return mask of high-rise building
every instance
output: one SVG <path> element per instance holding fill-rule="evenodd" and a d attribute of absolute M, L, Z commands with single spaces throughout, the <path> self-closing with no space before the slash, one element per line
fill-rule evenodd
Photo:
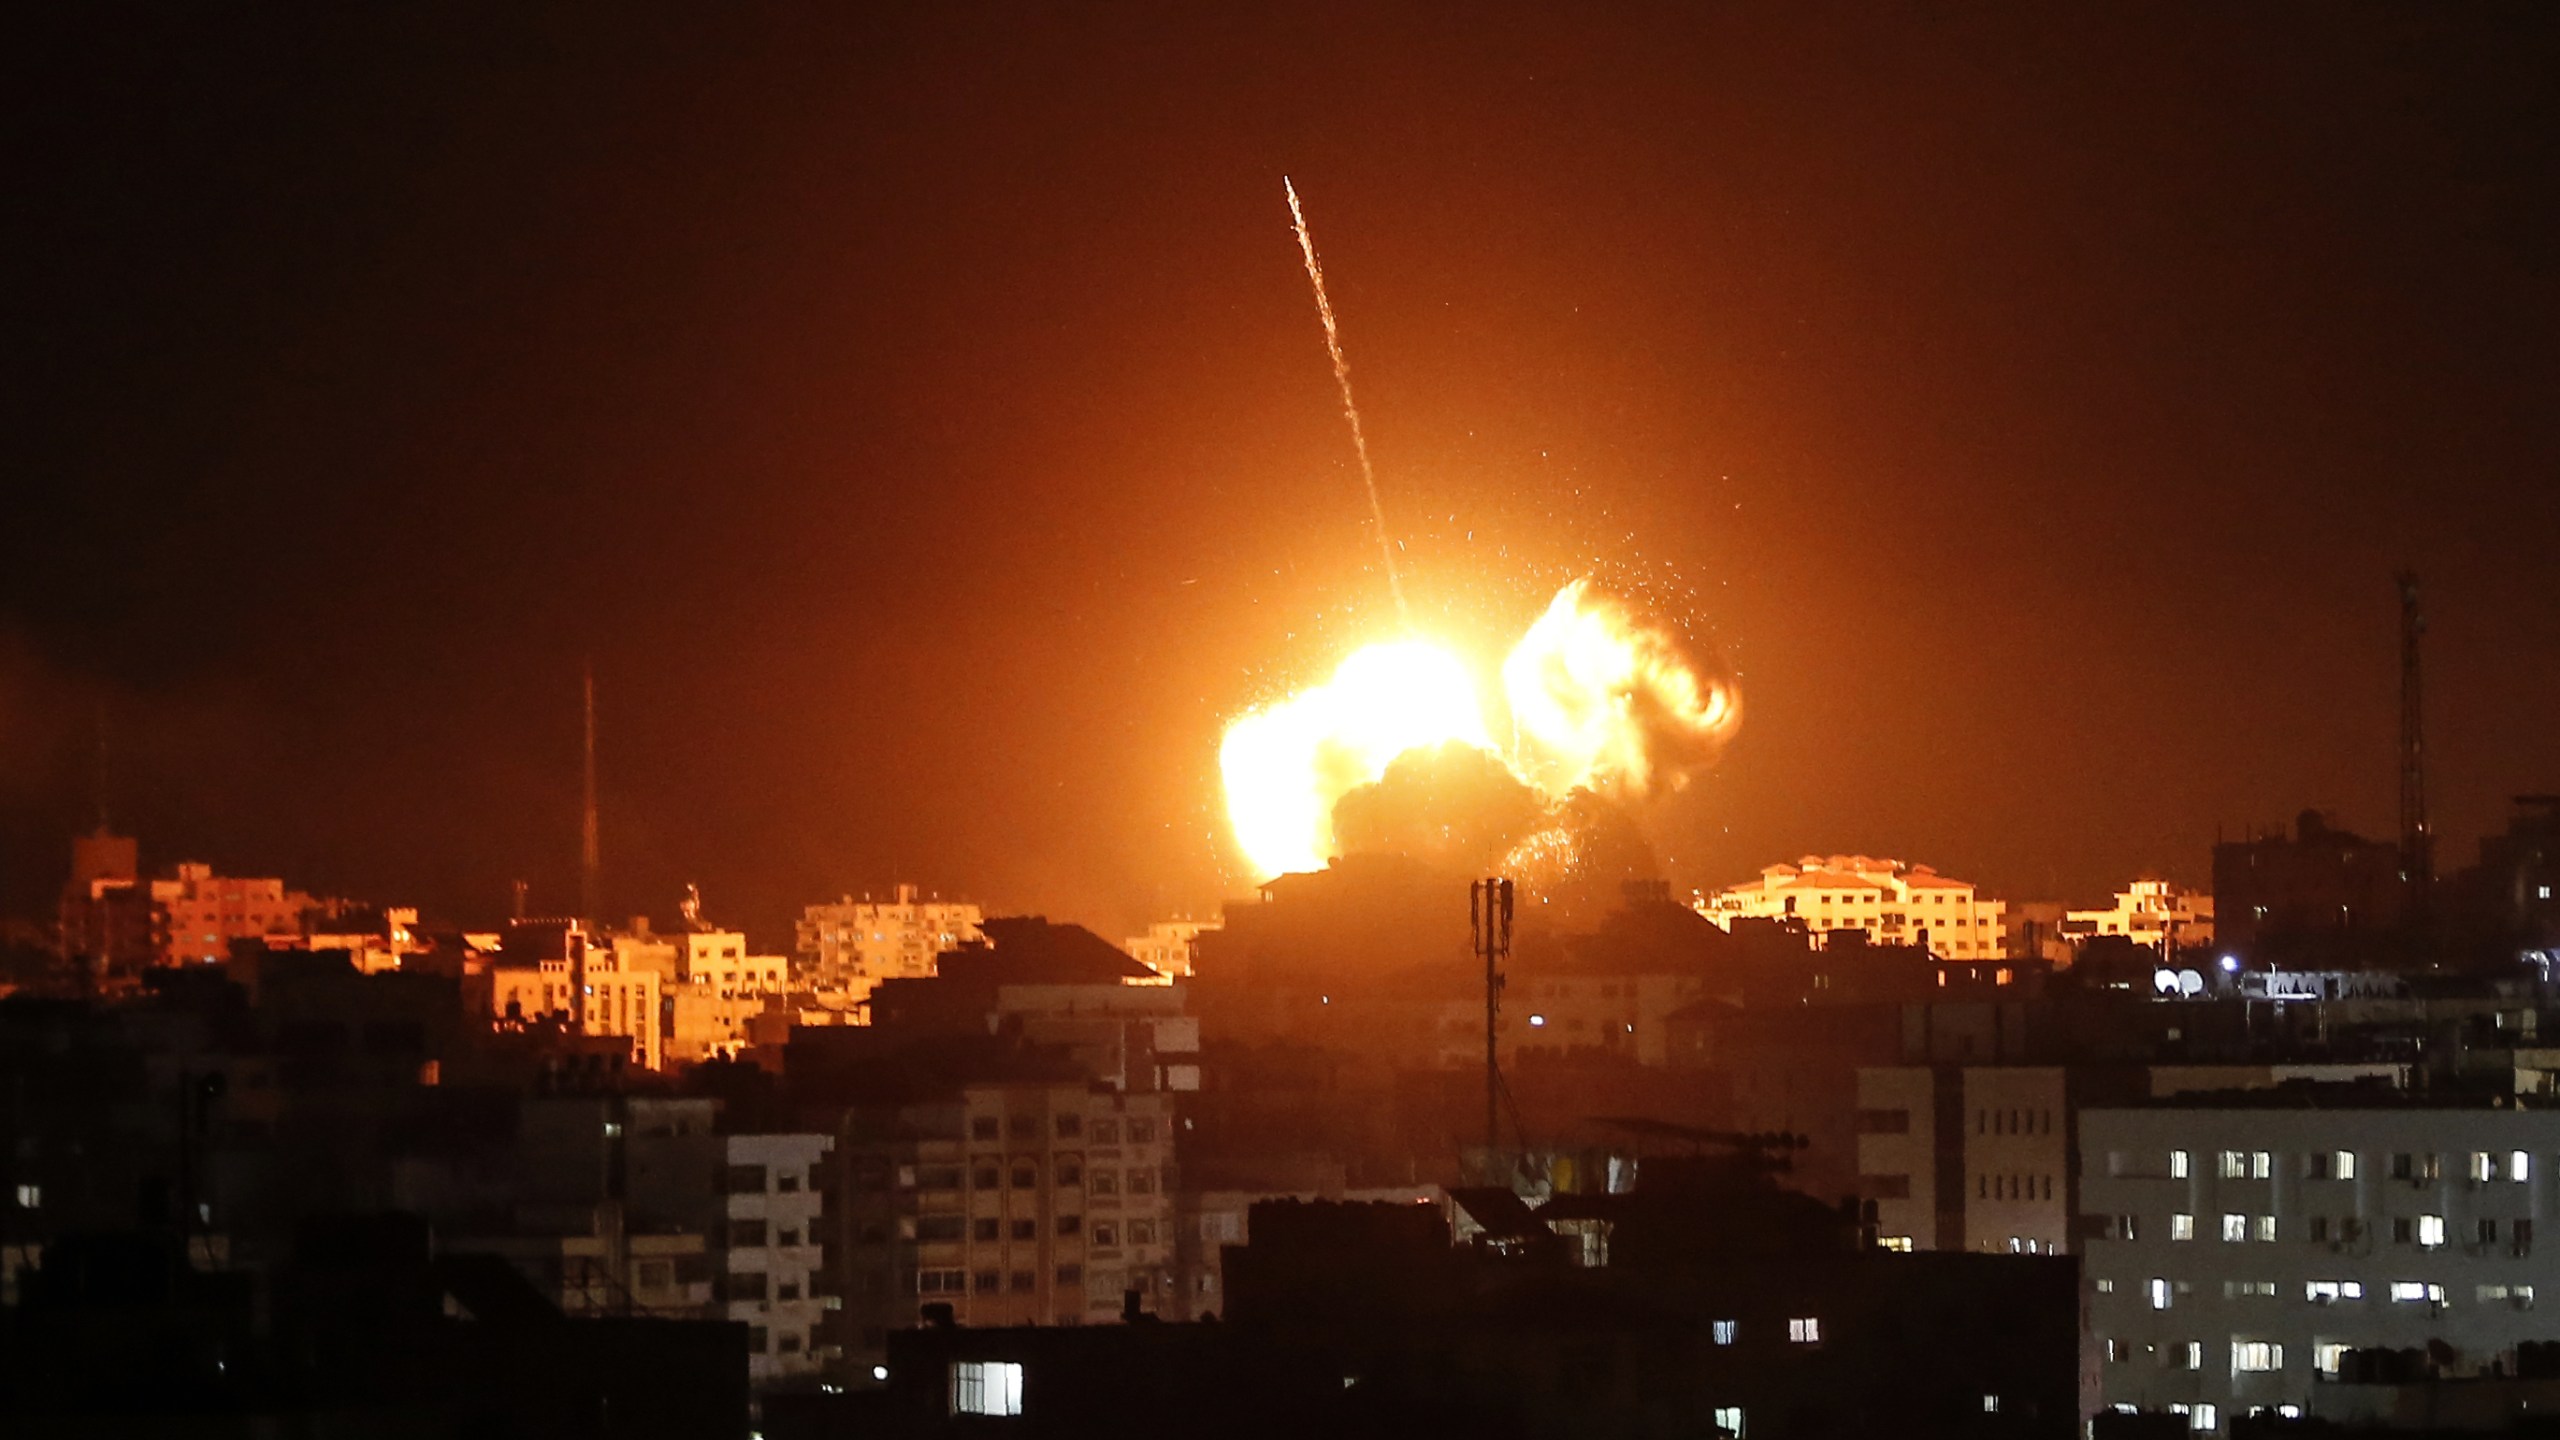
<path fill-rule="evenodd" d="M 807 906 L 797 927 L 797 949 L 817 986 L 846 991 L 850 1002 L 860 1003 L 882 979 L 930 977 L 941 953 L 980 936 L 981 909 L 977 904 L 921 895 L 915 885 L 900 884 L 889 901 L 844 896 L 837 903 Z"/>
<path fill-rule="evenodd" d="M 2005 954 L 2004 904 L 1980 898 L 1973 884 L 1938 874 L 1932 867 L 1864 855 L 1806 855 L 1796 863 L 1767 866 L 1757 880 L 1696 897 L 1693 908 L 1728 930 L 1737 918 L 1763 918 L 1797 922 L 1820 945 L 1838 931 L 1858 930 L 1878 944 L 1923 946 L 1933 955 L 1957 959 L 1981 959 Z"/>

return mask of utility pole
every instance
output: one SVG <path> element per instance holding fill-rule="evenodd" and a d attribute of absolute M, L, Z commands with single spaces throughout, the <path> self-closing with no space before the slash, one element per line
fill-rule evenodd
<path fill-rule="evenodd" d="M 1485 974 L 1485 1163 L 1488 1184 L 1502 1174 L 1497 1158 L 1500 1153 L 1500 1075 L 1498 1057 L 1499 998 L 1505 981 L 1500 968 L 1510 953 L 1514 903 L 1514 884 L 1509 880 L 1490 876 L 1471 885 L 1471 938 L 1475 953 L 1483 959 Z"/>
<path fill-rule="evenodd" d="M 2424 774 L 2422 640 L 2425 630 L 2417 574 L 2405 568 L 2396 574 L 2401 604 L 2401 702 L 2399 752 L 2399 782 L 2401 877 L 2409 892 L 2412 919 L 2423 925 L 2431 913 L 2432 835 L 2427 815 Z"/>

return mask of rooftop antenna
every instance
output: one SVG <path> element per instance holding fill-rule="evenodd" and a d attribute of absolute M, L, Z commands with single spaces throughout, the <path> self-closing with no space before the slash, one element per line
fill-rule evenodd
<path fill-rule="evenodd" d="M 581 882 L 581 914 L 591 925 L 601 916 L 599 823 L 597 802 L 596 709 L 592 663 L 590 659 L 583 665 L 584 719 L 584 747 Z"/>
<path fill-rule="evenodd" d="M 1499 1182 L 1505 1170 L 1500 1164 L 1500 1111 L 1502 1085 L 1498 1061 L 1499 996 L 1505 983 L 1500 967 L 1510 954 L 1515 888 L 1509 879 L 1490 877 L 1471 884 L 1471 936 L 1475 953 L 1483 959 L 1485 970 L 1485 1182 Z"/>
<path fill-rule="evenodd" d="M 2405 568 L 2396 574 L 2401 604 L 2401 700 L 2399 751 L 2399 810 L 2402 883 L 2410 886 L 2415 915 L 2423 922 L 2428 912 L 2432 879 L 2432 837 L 2426 809 L 2423 744 L 2422 638 L 2426 630 L 2416 572 Z"/>

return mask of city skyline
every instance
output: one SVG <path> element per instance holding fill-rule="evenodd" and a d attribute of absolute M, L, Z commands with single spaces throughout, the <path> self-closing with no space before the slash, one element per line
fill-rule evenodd
<path fill-rule="evenodd" d="M 16 403 L 17 524 L 0 541 L 0 912 L 43 914 L 67 834 L 88 824 L 103 702 L 114 815 L 152 851 L 325 890 L 497 914 L 513 880 L 576 894 L 579 664 L 598 673 L 608 910 L 670 910 L 684 882 L 759 929 L 814 899 L 910 879 L 1118 932 L 1248 891 L 1217 806 L 1216 739 L 1233 716 L 1380 635 L 1385 597 L 1277 185 L 1293 174 L 1317 216 L 1417 614 L 1463 649 L 1518 630 L 1557 582 L 1593 568 L 1676 595 L 1740 675 L 1750 714 L 1721 765 L 1648 818 L 1671 877 L 1714 886 L 1810 850 L 1908 855 L 2012 897 L 2089 902 L 2144 871 L 2199 884 L 2212 835 L 2322 807 L 2364 834 L 2391 832 L 2396 566 L 2428 585 L 2433 808 L 2448 870 L 2519 791 L 2560 789 L 2541 716 L 2553 710 L 2552 391 L 2548 28 L 2271 10 L 2162 19 L 1701 16 L 1640 8 L 1583 23 L 1508 11 L 1472 31 L 1348 11 L 1210 22 L 1054 21 L 1000 42 L 968 18 L 655 22 L 557 44 L 534 12 L 473 28 L 347 18 L 316 32 L 168 17 L 124 35 L 58 17 L 37 51 L 63 60 L 18 99 L 54 139 L 31 190 L 25 339 L 47 362 Z"/>

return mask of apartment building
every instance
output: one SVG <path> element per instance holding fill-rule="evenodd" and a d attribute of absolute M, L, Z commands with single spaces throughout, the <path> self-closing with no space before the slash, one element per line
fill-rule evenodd
<path fill-rule="evenodd" d="M 747 1324 L 750 1379 L 757 1387 L 819 1375 L 825 1360 L 824 1319 L 836 1304 L 826 1285 L 822 1207 L 827 1158 L 835 1137 L 815 1134 L 759 1133 L 722 1136 L 721 1195 L 722 1217 L 713 1264 L 714 1297 L 723 1317 Z"/>
<path fill-rule="evenodd" d="M 598 943 L 578 920 L 521 921 L 510 926 L 497 963 L 488 968 L 489 1010 L 493 1023 L 504 1028 L 550 1020 L 585 1035 L 622 1037 L 632 1045 L 632 1063 L 647 1069 L 660 1069 L 664 1058 L 660 1006 L 662 971 L 637 960 L 637 952 L 620 943 Z"/>
<path fill-rule="evenodd" d="M 1219 929 L 1219 922 L 1178 918 L 1152 923 L 1144 935 L 1129 937 L 1121 947 L 1133 958 L 1157 972 L 1161 979 L 1150 983 L 1166 983 L 1187 978 L 1192 974 L 1197 940 L 1202 933 Z"/>
<path fill-rule="evenodd" d="M 1896 1066 L 1859 1069 L 1857 1157 L 1860 1193 L 1876 1203 L 1879 1244 L 1893 1250 L 1965 1250 L 1988 1253 L 2055 1254 L 2068 1252 L 2074 1184 L 2071 1075 L 2061 1066 Z"/>
<path fill-rule="evenodd" d="M 227 958 L 233 939 L 300 938 L 304 913 L 315 905 L 311 895 L 288 890 L 281 879 L 216 876 L 209 864 L 188 862 L 177 865 L 171 879 L 151 881 L 150 888 L 159 964 L 213 963 Z"/>
<path fill-rule="evenodd" d="M 2116 1409 L 2180 1413 L 2195 1433 L 2223 1433 L 2239 1415 L 2306 1413 L 2315 1385 L 2340 1374 L 2350 1350 L 2419 1350 L 2440 1374 L 2514 1373 L 2516 1345 L 2550 1336 L 2552 1323 L 2534 1310 L 2560 1280 L 2553 1247 L 2535 1242 L 2550 1225 L 2560 1153 L 2560 1111 L 2504 1102 L 2461 1105 L 2360 1086 L 2287 1095 L 2227 1094 L 2133 1107 L 2085 1109 L 2080 1116 L 2081 1240 L 2104 1403 Z"/>
<path fill-rule="evenodd" d="M 1696 897 L 1692 908 L 1729 931 L 1737 918 L 1791 920 L 1803 926 L 1819 945 L 1840 931 L 1862 931 L 1873 944 L 1922 946 L 1935 956 L 1964 960 L 1988 959 L 2006 954 L 2005 905 L 1979 896 L 1974 884 L 1938 874 L 1932 867 L 1864 855 L 1806 855 L 1796 863 L 1767 866 L 1757 880 Z"/>
<path fill-rule="evenodd" d="M 2067 911 L 2061 933 L 2074 944 L 2107 936 L 2123 937 L 2138 945 L 2157 950 L 2201 949 L 2214 943 L 2214 898 L 2160 879 L 2139 879 L 2115 896 L 2111 908 Z"/>
<path fill-rule="evenodd" d="M 807 906 L 796 928 L 796 948 L 817 986 L 844 992 L 850 1004 L 864 1001 L 880 981 L 893 978 L 920 978 L 934 975 L 938 956 L 953 947 L 981 937 L 982 911 L 978 904 L 923 895 L 915 885 L 900 884 L 890 900 L 844 896 L 837 903 Z"/>
<path fill-rule="evenodd" d="M 843 1308 L 828 1343 L 841 1348 L 844 1374 L 864 1384 L 884 1355 L 887 1333 L 917 1325 L 940 1307 L 967 1325 L 1072 1325 L 1121 1319 L 1126 1292 L 1135 1292 L 1139 1308 L 1153 1312 L 1169 1297 L 1174 1247 L 1172 1105 L 1166 1093 L 1125 1093 L 1081 1079 L 975 1082 L 928 1099 L 854 1104 L 847 1112 L 837 1151 L 842 1200 L 833 1218 Z"/>

